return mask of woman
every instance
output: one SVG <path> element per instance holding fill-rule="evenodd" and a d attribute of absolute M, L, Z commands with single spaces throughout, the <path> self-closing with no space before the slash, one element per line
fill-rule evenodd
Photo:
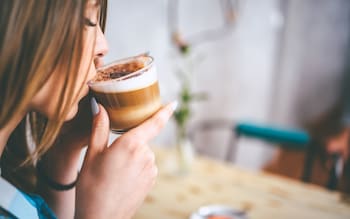
<path fill-rule="evenodd" d="M 62 0 L 58 1 L 40 0 L 23 1 L 19 0 L 1 0 L 0 5 L 0 149 L 2 174 L 6 179 L 0 177 L 0 214 L 6 217 L 45 218 L 55 217 L 49 209 L 45 210 L 45 205 L 40 198 L 21 192 L 13 186 L 21 184 L 28 177 L 20 178 L 15 176 L 20 168 L 18 164 L 24 165 L 37 164 L 38 174 L 37 192 L 43 196 L 58 218 L 130 218 L 142 202 L 154 182 L 157 172 L 154 162 L 154 155 L 147 145 L 148 141 L 158 134 L 176 107 L 176 103 L 169 104 L 147 121 L 120 137 L 108 147 L 109 120 L 105 109 L 93 99 L 91 103 L 93 121 L 91 127 L 85 124 L 88 120 L 86 107 L 78 108 L 78 104 L 88 93 L 86 82 L 94 76 L 97 67 L 101 65 L 101 59 L 106 53 L 108 48 L 102 32 L 105 23 L 106 1 L 82 0 Z M 80 174 L 77 179 L 79 157 L 82 147 L 88 144 L 88 148 Z M 22 201 L 20 204 L 12 202 L 15 198 Z M 30 147 L 27 142 L 34 142 L 35 148 Z M 62 129 L 63 122 L 70 120 Z M 20 187 L 26 190 L 30 188 Z"/>

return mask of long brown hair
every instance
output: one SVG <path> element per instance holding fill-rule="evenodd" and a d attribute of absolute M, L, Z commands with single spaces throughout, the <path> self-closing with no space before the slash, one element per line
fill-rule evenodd
<path fill-rule="evenodd" d="M 49 120 L 37 112 L 29 112 L 10 137 L 3 155 L 1 162 L 3 172 L 14 171 L 14 166 L 18 166 L 25 161 L 32 161 L 46 151 L 53 143 L 75 99 L 71 94 L 76 85 L 76 79 L 78 74 L 84 47 L 83 42 L 84 14 L 89 0 L 61 0 L 57 1 L 43 0 L 0 0 L 0 126 L 1 130 L 14 116 L 26 110 L 32 98 L 47 81 L 54 69 L 60 68 L 65 78 L 65 83 L 54 118 Z M 101 6 L 100 23 L 103 30 L 105 26 L 107 0 L 95 1 Z M 26 138 L 26 125 L 30 123 L 31 136 L 36 146 L 35 150 L 31 152 L 28 148 Z"/>

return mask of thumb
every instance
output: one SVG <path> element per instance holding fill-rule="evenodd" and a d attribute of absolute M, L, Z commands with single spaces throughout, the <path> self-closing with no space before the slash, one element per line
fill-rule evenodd
<path fill-rule="evenodd" d="M 91 105 L 93 116 L 93 121 L 92 126 L 91 135 L 87 152 L 87 156 L 91 156 L 104 150 L 108 143 L 109 135 L 109 127 L 110 129 L 108 115 L 104 107 L 96 102 L 95 98 L 91 98 Z"/>

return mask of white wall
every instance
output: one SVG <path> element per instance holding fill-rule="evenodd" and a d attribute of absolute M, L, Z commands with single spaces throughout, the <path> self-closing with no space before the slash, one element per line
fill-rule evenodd
<path fill-rule="evenodd" d="M 275 82 L 277 86 L 274 97 L 277 101 L 273 112 L 275 116 L 273 119 L 281 124 L 291 126 L 298 127 L 307 121 L 310 121 L 326 111 L 338 100 L 341 89 L 342 81 L 348 57 L 346 55 L 350 39 L 350 1 L 346 0 L 309 0 L 305 1 L 299 0 L 296 1 L 290 0 L 287 14 L 285 42 L 279 72 L 279 80 Z"/>

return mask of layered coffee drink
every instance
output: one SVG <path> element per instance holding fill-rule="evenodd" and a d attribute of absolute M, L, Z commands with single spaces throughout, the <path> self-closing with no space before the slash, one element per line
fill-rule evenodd
<path fill-rule="evenodd" d="M 89 86 L 97 101 L 105 107 L 108 113 L 110 120 L 111 130 L 116 133 L 122 133 L 138 125 L 154 114 L 161 106 L 158 82 L 156 68 L 153 61 L 153 58 L 147 55 L 142 55 L 134 57 L 128 58 L 114 62 L 99 69 L 95 78 L 89 82 Z"/>

